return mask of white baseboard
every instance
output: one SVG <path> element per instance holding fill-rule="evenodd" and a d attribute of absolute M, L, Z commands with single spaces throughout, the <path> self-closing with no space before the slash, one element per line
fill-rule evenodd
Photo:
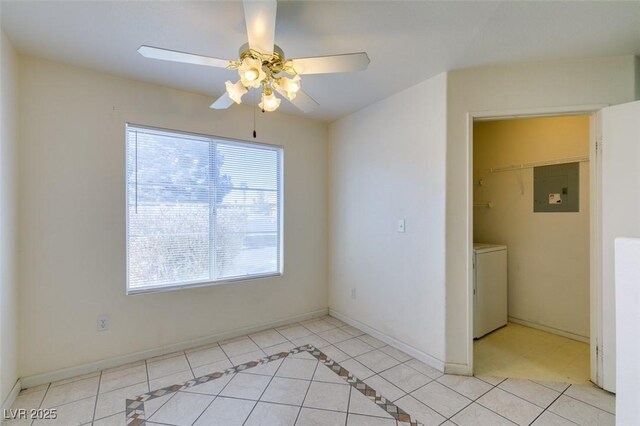
<path fill-rule="evenodd" d="M 460 375 L 468 376 L 472 376 L 473 374 L 468 364 L 446 363 L 443 371 L 447 374 Z"/>
<path fill-rule="evenodd" d="M 383 342 L 400 350 L 434 368 L 440 371 L 444 371 L 445 366 L 444 362 L 430 355 L 392 337 L 366 325 L 339 312 L 329 308 L 329 315 L 330 315 L 348 324 L 361 330 Z"/>
<path fill-rule="evenodd" d="M 19 378 L 14 385 L 10 392 L 2 403 L 2 405 L 0 408 L 0 424 L 3 423 L 4 413 L 11 408 L 22 388 L 21 381 Z"/>
<path fill-rule="evenodd" d="M 589 337 L 579 335 L 543 325 L 512 317 L 508 317 L 508 321 L 528 327 L 541 330 L 550 333 L 559 335 L 567 338 L 585 343 L 589 343 L 590 341 Z"/>
<path fill-rule="evenodd" d="M 27 388 L 98 371 L 142 360 L 175 352 L 182 351 L 245 335 L 262 331 L 268 329 L 327 315 L 328 308 L 322 309 L 266 323 L 232 330 L 205 337 L 138 352 L 115 357 L 60 370 L 24 377 L 20 379 L 23 388 Z"/>

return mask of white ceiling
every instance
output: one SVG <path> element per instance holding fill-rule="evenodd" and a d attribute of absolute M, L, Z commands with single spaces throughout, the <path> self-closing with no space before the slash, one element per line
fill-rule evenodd
<path fill-rule="evenodd" d="M 344 2 L 312 1 L 280 1 L 278 5 L 276 42 L 289 58 L 367 51 L 371 60 L 370 68 L 358 73 L 302 76 L 303 89 L 320 103 L 320 107 L 309 116 L 323 120 L 333 120 L 447 70 L 504 63 L 632 54 L 640 55 L 640 1 L 622 2 L 515 2 L 483 2 L 362 1 Z M 238 49 L 246 40 L 242 3 L 238 1 L 227 2 L 88 1 L 9 1 L 1 0 L 2 28 L 20 52 L 136 79 L 209 95 L 214 99 L 223 93 L 225 79 L 237 79 L 232 71 L 146 59 L 135 51 L 142 44 L 235 60 Z M 282 108 L 285 112 L 300 114 L 293 106 L 288 105 Z"/>

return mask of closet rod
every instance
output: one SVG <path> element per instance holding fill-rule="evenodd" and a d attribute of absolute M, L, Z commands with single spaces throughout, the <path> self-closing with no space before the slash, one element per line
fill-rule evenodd
<path fill-rule="evenodd" d="M 567 158 L 559 159 L 536 162 L 526 163 L 494 168 L 485 169 L 485 171 L 491 172 L 491 173 L 508 171 L 517 170 L 536 167 L 550 165 L 567 163 L 578 162 L 588 162 L 590 157 L 569 157 Z"/>

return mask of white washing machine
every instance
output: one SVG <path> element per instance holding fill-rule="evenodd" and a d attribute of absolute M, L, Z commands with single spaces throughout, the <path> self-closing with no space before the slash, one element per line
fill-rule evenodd
<path fill-rule="evenodd" d="M 505 245 L 474 243 L 474 286 L 473 291 L 474 313 L 474 338 L 479 338 L 507 324 L 507 249 Z"/>

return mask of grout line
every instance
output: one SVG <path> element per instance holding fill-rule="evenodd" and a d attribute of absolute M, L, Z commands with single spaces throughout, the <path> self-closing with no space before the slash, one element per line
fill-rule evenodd
<path fill-rule="evenodd" d="M 47 387 L 41 401 L 40 402 L 38 406 L 38 409 L 42 408 L 42 406 L 47 395 L 51 387 L 51 383 L 50 382 L 47 386 Z M 33 424 L 35 421 L 35 419 L 31 419 L 30 425 L 34 425 Z"/>
<path fill-rule="evenodd" d="M 126 412 L 124 411 L 119 411 L 119 412 L 106 415 L 97 419 L 94 419 L 94 421 L 98 421 L 101 420 L 118 415 L 125 415 Z"/>
<path fill-rule="evenodd" d="M 276 376 L 277 373 L 284 363 L 284 360 L 288 357 L 284 357 L 283 360 L 278 367 L 269 381 L 269 382 L 262 392 L 258 399 L 257 399 L 256 403 L 252 409 L 249 413 L 242 426 L 244 426 L 249 418 L 251 417 L 251 415 L 260 401 L 260 400 L 268 388 L 272 381 Z"/>
<path fill-rule="evenodd" d="M 211 401 L 192 423 L 191 425 L 193 426 L 200 418 L 204 413 L 204 412 L 208 410 L 209 408 L 218 397 L 218 395 L 209 395 L 214 397 L 213 398 Z M 204 394 L 199 394 L 202 395 Z"/>
<path fill-rule="evenodd" d="M 308 408 L 314 410 L 318 410 L 330 412 L 335 413 L 347 413 L 342 411 L 324 408 L 312 407 L 305 407 L 301 405 L 292 404 L 279 402 L 265 401 L 257 401 L 252 399 L 237 397 L 219 395 L 215 395 L 198 393 L 187 391 L 180 390 L 179 392 L 184 393 L 189 393 L 194 395 L 215 396 L 217 400 L 217 398 L 231 399 L 236 400 L 254 402 L 262 402 L 266 404 L 270 404 L 291 407 L 304 408 Z M 380 418 L 389 418 L 384 416 L 376 416 L 372 415 L 358 414 L 359 415 Z M 338 384 L 341 386 L 351 386 L 347 384 Z M 320 382 L 323 383 L 337 384 L 338 383 L 324 382 Z M 292 380 L 304 380 L 302 379 L 289 379 Z M 315 382 L 314 380 L 309 382 Z"/>
<path fill-rule="evenodd" d="M 540 415 L 544 414 L 544 412 L 548 412 L 552 414 L 553 415 L 560 417 L 560 418 L 578 426 L 582 426 L 579 424 L 574 422 L 574 421 L 567 418 L 557 413 L 549 411 L 550 410 L 544 410 Z"/>
<path fill-rule="evenodd" d="M 196 377 L 190 362 L 188 357 L 185 350 L 184 352 L 183 350 L 183 355 L 184 355 L 188 365 L 194 379 Z"/>
<path fill-rule="evenodd" d="M 167 423 L 152 421 L 154 422 L 150 422 L 147 420 L 146 419 L 144 424 L 158 425 L 163 426 L 175 426 L 177 425 Z M 81 425 L 84 426 L 86 425 Z"/>
<path fill-rule="evenodd" d="M 349 415 L 350 403 L 351 395 L 353 390 L 353 386 L 349 386 L 349 394 L 347 408 L 347 413 L 345 417 L 345 426 L 347 426 Z M 397 420 L 396 423 L 397 425 Z"/>
<path fill-rule="evenodd" d="M 316 360 L 316 365 L 309 381 L 309 383 L 303 399 L 299 407 L 299 409 L 298 413 L 294 422 L 294 426 L 297 422 L 299 417 L 310 388 L 313 381 L 313 377 L 314 377 L 320 364 L 320 361 Z"/>
<path fill-rule="evenodd" d="M 220 344 L 218 344 L 218 346 L 225 356 L 229 363 L 233 366 L 233 364 L 230 358 L 224 350 Z"/>
<path fill-rule="evenodd" d="M 106 394 L 111 393 L 115 391 L 124 389 L 125 388 L 137 385 L 143 383 L 148 380 L 143 379 L 139 381 L 138 382 L 125 385 L 121 385 L 103 393 L 104 394 Z M 100 386 L 101 386 L 102 375 L 102 371 L 101 373 Z M 98 391 L 98 396 L 100 395 L 100 391 Z"/>
<path fill-rule="evenodd" d="M 565 392 L 564 392 L 560 395 L 562 396 L 563 395 L 574 400 L 590 406 L 591 407 L 604 412 L 612 415 L 615 416 L 615 414 L 596 406 L 589 403 L 581 400 L 570 395 L 565 394 Z"/>
<path fill-rule="evenodd" d="M 491 408 L 484 405 L 477 400 L 473 401 L 482 407 L 503 418 L 515 424 L 517 423 L 513 420 L 512 420 L 497 412 Z M 513 396 L 515 396 L 535 406 L 535 404 L 532 404 L 532 403 L 521 398 L 516 395 Z M 497 384 L 494 388 L 494 389 L 497 388 Z M 500 388 L 500 390 L 504 390 L 502 389 Z M 540 414 L 542 414 L 543 410 Z M 537 406 L 536 406 L 536 407 L 541 408 Z"/>
<path fill-rule="evenodd" d="M 516 422 L 495 411 L 488 407 L 487 407 L 476 401 L 475 403 L 493 413 L 501 417 L 514 424 L 518 424 Z"/>
<path fill-rule="evenodd" d="M 551 406 L 555 402 L 563 395 L 567 397 L 583 403 L 597 409 L 613 415 L 615 416 L 615 414 L 589 403 L 573 397 L 570 395 L 565 395 L 565 392 L 573 385 L 569 385 L 566 389 L 561 392 L 550 404 L 545 407 L 541 407 L 528 400 L 505 389 L 499 387 L 499 389 L 526 401 L 529 403 L 534 405 L 539 408 L 543 408 L 543 411 L 547 411 Z M 538 383 L 534 382 L 535 383 L 546 388 L 555 392 L 559 392 L 557 390 L 549 388 L 545 386 Z M 502 384 L 509 379 L 506 379 L 499 383 Z M 534 380 L 524 379 L 525 380 L 533 381 Z M 498 387 L 498 385 L 495 386 Z"/>
<path fill-rule="evenodd" d="M 498 387 L 498 385 L 491 385 L 491 388 L 473 400 L 474 402 L 478 400 L 490 392 L 494 389 Z"/>
<path fill-rule="evenodd" d="M 421 361 L 418 360 L 414 358 L 412 358 L 408 360 L 401 363 L 401 364 L 405 365 L 415 371 L 425 376 L 433 381 L 438 379 L 444 376 L 445 374 L 446 373 L 441 373 L 438 377 L 434 378 L 430 376 L 427 374 L 421 372 L 407 363 L 413 360 L 417 361 L 436 371 L 440 374 L 440 371 L 434 368 L 429 366 Z M 491 386 L 495 386 L 489 383 L 487 383 Z M 470 377 L 475 377 L 473 376 L 467 376 Z"/>
<path fill-rule="evenodd" d="M 477 397 L 473 399 L 456 391 L 456 390 L 451 388 L 445 384 L 442 383 L 438 381 L 438 383 L 455 392 L 471 400 L 471 403 L 467 405 L 447 419 L 447 420 L 451 420 L 453 422 L 451 419 L 474 403 L 478 403 L 477 404 L 482 406 L 481 404 L 477 402 L 477 401 L 485 395 L 490 392 L 498 386 L 496 385 L 489 384 L 491 387 L 485 392 L 481 394 Z M 507 418 L 503 416 L 500 417 L 502 417 L 506 419 Z M 475 378 L 474 376 L 470 376 L 470 377 Z M 499 415 L 501 414 L 495 413 Z M 482 381 L 485 383 L 487 382 Z M 508 419 L 507 419 L 507 420 L 512 421 Z M 476 379 L 479 380 L 481 379 Z"/>
<path fill-rule="evenodd" d="M 430 381 L 421 386 L 410 392 L 406 392 L 403 396 L 395 400 L 398 400 L 406 396 L 410 396 L 414 398 L 420 402 L 423 402 L 419 400 L 414 396 L 413 397 L 412 393 L 417 391 L 422 388 L 435 381 L 435 379 L 431 379 Z M 399 389 L 404 391 L 404 390 L 399 388 L 399 387 L 392 383 L 393 385 Z M 383 378 L 384 379 L 385 378 L 381 376 L 381 378 Z M 423 404 L 428 406 L 428 405 L 423 403 Z"/>
<path fill-rule="evenodd" d="M 273 329 L 269 329 L 274 331 L 283 338 L 285 339 L 285 342 L 282 343 L 285 343 L 290 341 L 275 328 L 271 328 Z M 274 346 L 276 345 L 271 345 Z"/>
<path fill-rule="evenodd" d="M 506 389 L 499 387 L 499 385 L 498 385 L 495 387 L 499 389 L 499 390 L 509 394 L 526 402 L 538 408 L 542 408 L 544 410 L 545 408 L 537 405 L 521 396 L 518 395 Z"/>
<path fill-rule="evenodd" d="M 220 395 L 226 388 L 236 375 L 240 373 L 233 373 L 233 374 L 231 378 L 221 389 L 216 397 L 216 400 L 218 397 L 227 398 L 231 398 L 233 397 L 222 396 Z M 237 398 L 235 399 L 239 399 L 241 398 Z"/>
<path fill-rule="evenodd" d="M 361 353 L 357 355 L 353 356 L 346 352 L 335 344 L 329 344 L 340 350 L 351 358 L 354 359 L 361 356 L 375 351 L 380 349 L 372 348 L 371 350 Z M 357 337 L 353 337 L 351 338 L 339 343 L 343 343 L 349 340 L 356 339 L 357 339 Z M 399 362 L 401 362 L 400 361 L 392 357 L 390 358 L 392 358 Z M 322 349 L 327 346 L 322 347 L 317 349 Z M 361 341 L 361 342 L 366 344 L 367 343 Z M 367 344 L 369 347 L 370 345 Z M 386 354 L 389 356 L 391 355 Z"/>
<path fill-rule="evenodd" d="M 50 382 L 47 386 L 47 387 L 41 401 L 40 402 L 37 409 L 42 408 L 42 405 L 51 386 L 51 384 Z"/>
<path fill-rule="evenodd" d="M 461 412 L 463 411 L 474 403 L 474 402 L 472 399 L 469 403 L 459 410 L 450 416 L 449 417 L 445 416 L 443 416 L 446 420 L 444 421 L 451 420 L 453 422 L 451 419 Z M 423 403 L 423 404 L 432 409 L 434 409 L 427 405 Z"/>
<path fill-rule="evenodd" d="M 93 396 L 86 396 L 72 401 L 66 402 L 62 404 L 57 404 L 59 405 L 48 407 L 51 408 L 57 408 L 65 406 L 76 403 L 77 402 L 87 400 L 91 398 L 93 398 Z"/>
<path fill-rule="evenodd" d="M 145 368 L 147 380 L 147 383 L 149 391 L 151 391 L 149 375 L 148 368 L 148 363 L 146 359 L 145 360 Z"/>
<path fill-rule="evenodd" d="M 543 409 L 543 411 L 536 416 L 529 424 L 530 425 L 532 425 L 543 413 L 547 411 L 549 407 L 559 399 L 563 394 L 564 393 L 560 393 L 547 407 Z"/>
<path fill-rule="evenodd" d="M 561 391 L 559 391 L 556 389 L 554 389 L 544 384 L 537 381 L 535 380 L 537 379 L 527 379 L 539 385 L 551 390 L 558 392 L 564 393 L 572 384 L 573 383 L 559 382 L 555 382 L 565 384 L 567 385 L 565 389 Z"/>
<path fill-rule="evenodd" d="M 375 376 L 376 376 L 380 377 L 378 378 L 385 381 L 402 392 L 403 392 L 403 395 L 391 401 L 395 404 L 395 401 L 397 401 L 403 398 L 408 395 L 410 395 L 410 393 L 405 391 L 384 377 L 379 375 L 380 374 L 375 374 L 377 375 L 372 376 L 365 380 L 369 380 Z M 362 381 L 366 383 L 364 380 Z"/>
<path fill-rule="evenodd" d="M 234 364 L 230 357 L 221 345 L 220 344 L 220 348 L 228 359 L 229 361 L 232 365 L 233 366 Z M 251 350 L 246 352 L 245 352 L 234 355 L 234 357 L 239 356 L 240 356 L 253 352 L 255 352 L 255 350 Z M 243 337 L 248 337 L 248 335 L 246 336 L 242 336 L 235 339 L 234 340 L 240 339 Z M 249 338 L 249 340 L 254 341 Z"/>
<path fill-rule="evenodd" d="M 510 419 L 483 405 L 479 402 L 478 402 L 480 398 L 487 394 L 498 387 L 499 384 L 503 383 L 506 379 L 502 380 L 498 384 L 494 385 L 484 381 L 480 379 L 478 379 L 490 385 L 492 387 L 491 388 L 476 398 L 472 400 L 471 404 L 469 404 L 461 410 L 456 413 L 447 420 L 451 420 L 453 422 L 451 419 L 452 418 L 459 413 L 474 403 L 475 403 L 484 408 L 505 419 L 510 422 L 515 424 L 515 422 Z M 443 384 L 443 386 L 447 387 L 448 388 L 449 387 Z M 470 376 L 474 378 L 476 377 L 474 376 Z"/>
<path fill-rule="evenodd" d="M 444 418 L 446 419 L 450 418 L 444 414 L 432 407 L 423 402 L 410 393 L 407 393 L 401 397 L 398 398 L 394 401 L 393 402 L 397 401 L 407 396 L 409 396 L 417 401 L 423 405 L 429 408 Z M 468 404 L 464 407 L 466 408 L 466 407 L 471 404 Z"/>
<path fill-rule="evenodd" d="M 250 335 L 246 335 L 246 336 L 259 350 L 263 350 L 263 348 L 252 339 Z M 250 351 L 246 353 L 254 352 L 255 351 Z M 269 330 L 264 330 L 267 331 Z M 241 353 L 240 355 L 242 355 Z"/>
<path fill-rule="evenodd" d="M 178 392 L 174 392 L 171 396 L 170 398 L 169 398 L 162 404 L 152 413 L 147 413 L 146 408 L 145 406 L 145 414 L 144 412 L 145 417 L 145 421 L 148 421 L 150 417 L 159 411 L 165 405 L 178 394 Z"/>
<path fill-rule="evenodd" d="M 430 379 L 428 382 L 410 392 L 404 393 L 406 394 L 396 399 L 394 402 L 404 397 L 409 396 L 415 399 L 419 402 L 431 409 L 440 414 L 447 419 L 450 419 L 468 407 L 479 399 L 486 394 L 491 391 L 498 386 L 487 383 L 491 386 L 487 391 L 475 398 L 471 398 L 442 383 L 438 381 L 439 378 L 444 376 L 444 374 L 435 379 L 432 378 L 423 373 L 417 372 Z M 412 394 L 420 389 L 434 382 L 436 382 L 440 385 L 448 389 L 465 398 L 470 401 L 470 402 L 451 416 L 449 417 L 443 415 L 432 407 L 418 399 Z M 399 389 L 403 390 L 396 385 L 392 382 L 388 380 L 384 377 L 380 375 L 381 373 L 397 366 L 397 365 L 376 374 Z M 398 365 L 404 364 L 411 360 L 408 360 Z M 412 368 L 409 364 L 407 367 Z"/>
<path fill-rule="evenodd" d="M 98 398 L 100 394 L 100 389 L 101 385 L 102 377 L 103 372 L 101 370 L 100 374 L 99 379 L 96 396 L 96 400 L 95 400 L 93 413 L 92 418 L 92 423 L 95 419 L 96 410 L 97 408 Z"/>

